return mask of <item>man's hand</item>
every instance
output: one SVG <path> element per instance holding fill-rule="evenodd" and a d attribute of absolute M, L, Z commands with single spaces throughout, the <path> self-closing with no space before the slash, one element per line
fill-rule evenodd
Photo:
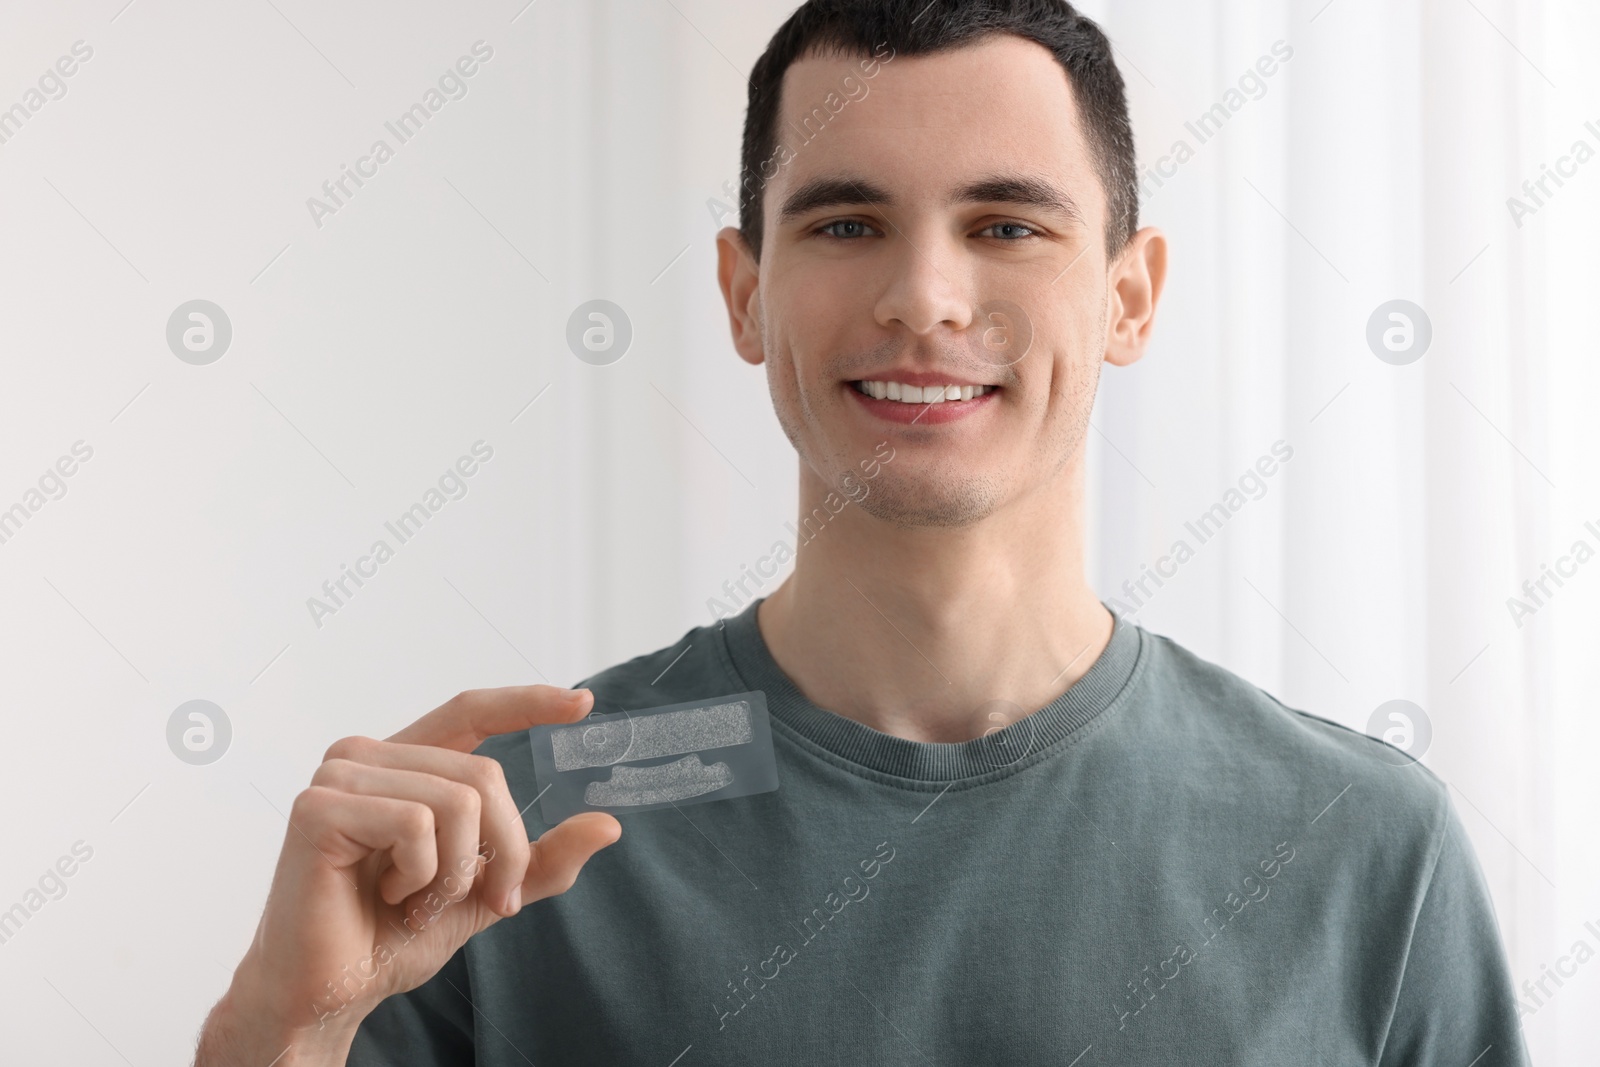
<path fill-rule="evenodd" d="M 530 902 L 567 891 L 590 856 L 620 838 L 621 826 L 611 815 L 592 812 L 572 816 L 530 843 L 497 761 L 470 753 L 488 737 L 546 723 L 577 721 L 593 706 L 592 693 L 535 685 L 464 692 L 385 741 L 350 736 L 330 746 L 309 787 L 296 797 L 267 903 L 253 943 L 202 1032 L 197 1067 L 276 1062 L 278 1067 L 299 1063 L 343 1063 L 358 1024 L 384 997 L 414 988 L 436 973 L 467 939 Z"/>

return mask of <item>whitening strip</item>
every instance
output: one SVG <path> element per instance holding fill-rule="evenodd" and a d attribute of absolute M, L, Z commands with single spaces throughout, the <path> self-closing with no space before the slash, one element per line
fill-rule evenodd
<path fill-rule="evenodd" d="M 575 723 L 532 727 L 528 730 L 543 819 L 551 825 L 584 810 L 604 810 L 619 814 L 688 803 L 735 798 L 775 790 L 778 786 L 770 726 L 763 692 L 753 692 L 647 709 L 595 715 Z"/>
<path fill-rule="evenodd" d="M 748 743 L 751 739 L 751 714 L 748 701 L 738 701 L 672 713 L 600 724 L 583 724 L 555 729 L 551 736 L 556 771 L 564 771 L 610 765 L 627 760 L 639 760 Z"/>
<path fill-rule="evenodd" d="M 639 768 L 624 766 L 616 768 L 609 780 L 589 782 L 585 790 L 585 802 L 594 805 L 637 806 L 673 802 L 704 794 L 728 786 L 733 780 L 732 772 L 725 763 L 717 762 L 708 767 L 701 763 L 698 755 L 692 754 L 669 764 Z"/>

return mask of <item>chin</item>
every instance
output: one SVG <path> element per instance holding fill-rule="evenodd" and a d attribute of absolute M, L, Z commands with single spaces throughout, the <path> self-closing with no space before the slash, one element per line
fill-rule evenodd
<path fill-rule="evenodd" d="M 881 475 L 869 494 L 857 504 L 862 511 L 876 519 L 902 528 L 937 527 L 947 528 L 968 526 L 986 519 L 997 511 L 1001 503 L 1001 487 L 997 482 L 982 478 L 967 478 L 957 482 L 933 480 L 933 486 L 906 480 L 887 484 Z"/>

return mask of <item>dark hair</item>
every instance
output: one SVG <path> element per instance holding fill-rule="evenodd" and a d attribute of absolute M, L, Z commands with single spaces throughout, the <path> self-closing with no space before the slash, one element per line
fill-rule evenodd
<path fill-rule="evenodd" d="M 751 72 L 742 149 L 739 219 L 742 233 L 759 260 L 762 242 L 763 164 L 776 153 L 775 134 L 783 78 L 790 64 L 811 52 L 862 55 L 910 55 L 934 53 L 973 43 L 991 34 L 1009 34 L 1032 40 L 1049 49 L 1068 76 L 1109 208 L 1105 239 L 1108 255 L 1119 253 L 1137 227 L 1138 192 L 1135 152 L 1122 78 L 1113 60 L 1110 43 L 1098 26 L 1063 0 L 807 0 L 778 30 Z"/>

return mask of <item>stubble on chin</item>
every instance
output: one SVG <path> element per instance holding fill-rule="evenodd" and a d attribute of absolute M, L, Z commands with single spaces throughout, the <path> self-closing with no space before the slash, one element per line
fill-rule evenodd
<path fill-rule="evenodd" d="M 934 478 L 931 484 L 919 484 L 913 479 L 894 476 L 903 473 L 885 469 L 871 486 L 871 492 L 857 503 L 864 512 L 878 520 L 900 528 L 952 528 L 972 525 L 992 515 L 999 508 L 1003 489 L 994 477 L 968 474 L 957 478 Z"/>
<path fill-rule="evenodd" d="M 901 528 L 968 526 L 989 516 L 998 508 L 1004 491 L 997 478 L 960 471 L 931 474 L 924 480 L 908 478 L 905 472 L 886 464 L 875 479 L 866 480 L 855 464 L 872 457 L 870 452 L 854 458 L 843 455 L 812 456 L 804 431 L 809 411 L 819 424 L 827 420 L 812 397 L 801 397 L 802 389 L 794 382 L 771 382 L 778 422 L 803 464 L 829 488 L 877 520 Z M 865 495 L 850 489 L 865 486 Z"/>

